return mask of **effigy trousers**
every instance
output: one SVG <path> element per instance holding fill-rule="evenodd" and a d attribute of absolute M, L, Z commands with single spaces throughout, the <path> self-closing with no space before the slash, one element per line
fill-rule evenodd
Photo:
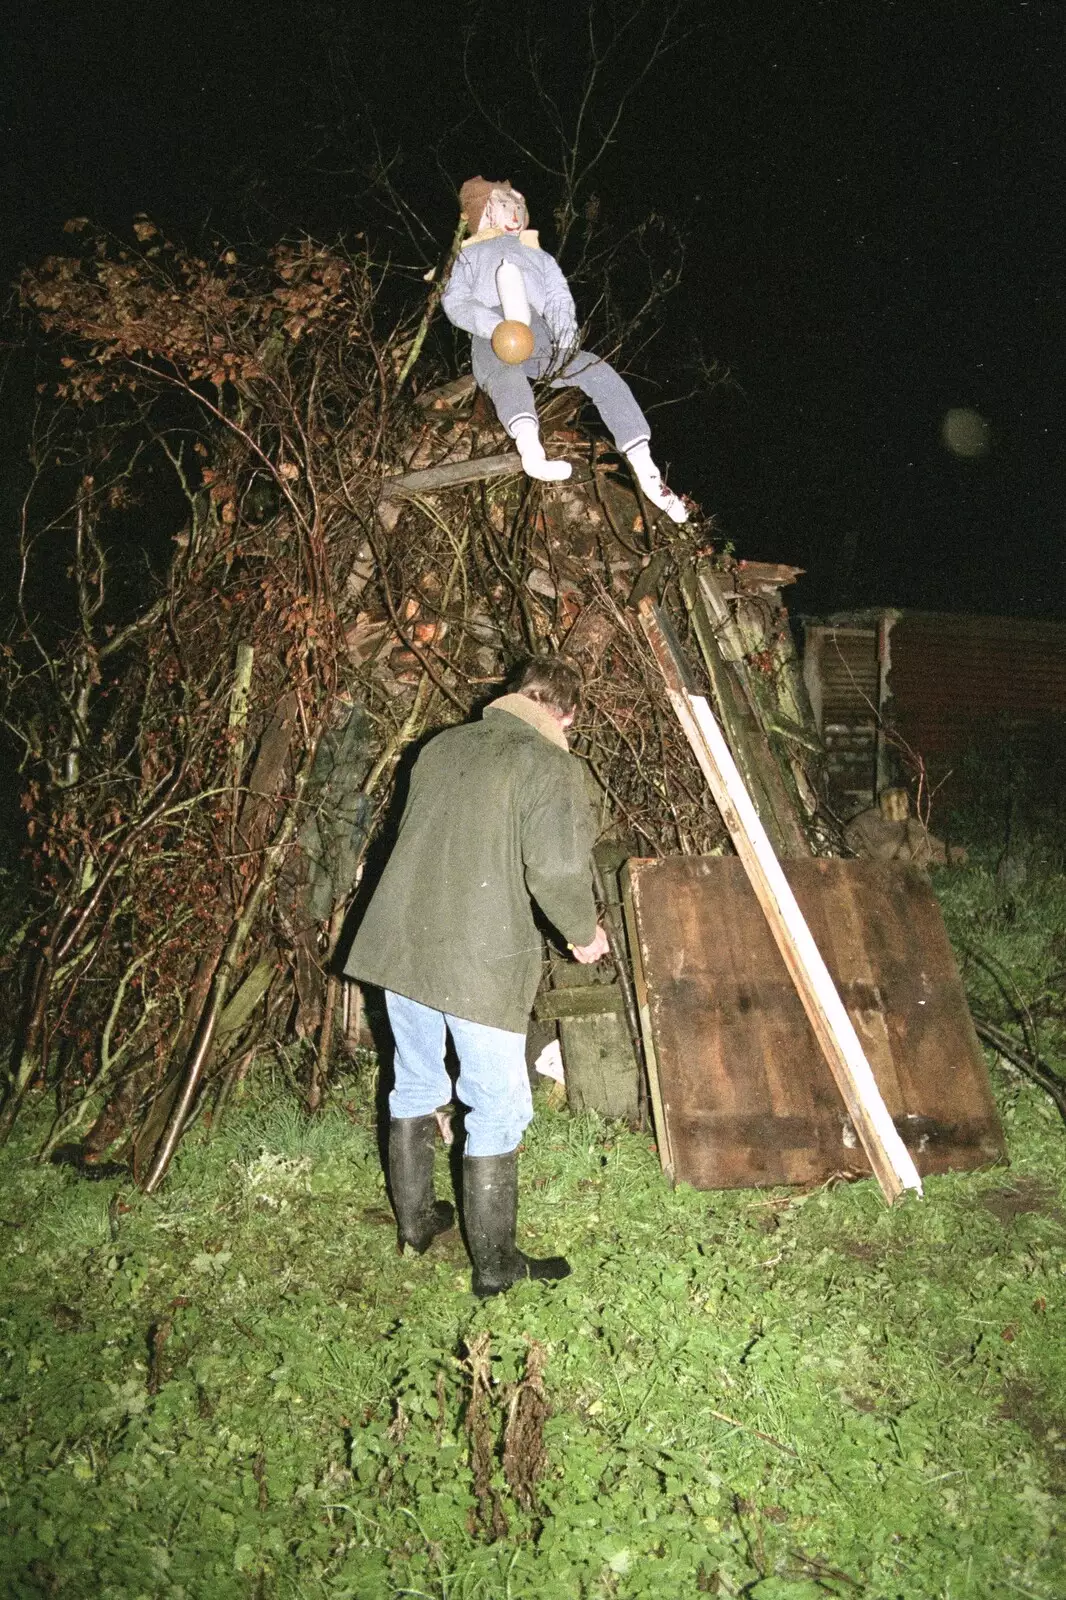
<path fill-rule="evenodd" d="M 534 353 L 526 362 L 510 366 L 497 357 L 488 339 L 472 338 L 472 370 L 478 386 L 489 396 L 505 429 L 513 437 L 515 423 L 525 418 L 537 419 L 531 381 L 548 377 L 551 389 L 576 387 L 584 393 L 596 407 L 618 450 L 623 453 L 652 436 L 650 427 L 628 384 L 607 361 L 583 349 L 561 357 L 543 320 L 537 313 L 533 313 Z"/>

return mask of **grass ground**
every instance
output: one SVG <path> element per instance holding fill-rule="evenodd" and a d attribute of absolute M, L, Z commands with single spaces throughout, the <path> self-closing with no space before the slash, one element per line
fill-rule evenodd
<path fill-rule="evenodd" d="M 649 1138 L 540 1105 L 523 1160 L 521 1243 L 570 1255 L 575 1275 L 552 1289 L 527 1283 L 497 1301 L 476 1302 L 458 1236 L 439 1241 L 424 1259 L 399 1258 L 380 1171 L 371 1061 L 309 1122 L 281 1089 L 235 1107 L 214 1137 L 190 1136 L 160 1197 L 147 1200 L 118 1176 L 94 1182 L 30 1158 L 44 1126 L 27 1114 L 0 1160 L 0 1589 L 14 1600 L 44 1594 L 105 1600 L 424 1596 L 437 1600 L 724 1595 L 776 1600 L 1008 1597 L 1059 1600 L 1066 1592 L 1066 1129 L 1040 1090 L 994 1069 L 1012 1167 L 929 1180 L 925 1199 L 887 1209 L 872 1182 L 813 1191 L 702 1193 L 665 1187 Z M 1036 870 L 1008 916 L 1002 885 L 978 863 L 944 883 L 945 914 L 960 944 L 982 942 L 1032 995 L 1054 993 L 1055 949 L 1066 949 L 1066 899 L 1057 862 Z"/>

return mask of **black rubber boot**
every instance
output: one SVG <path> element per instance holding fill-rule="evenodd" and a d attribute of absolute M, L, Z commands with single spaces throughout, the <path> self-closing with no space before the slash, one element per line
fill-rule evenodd
<path fill-rule="evenodd" d="M 406 1243 L 418 1254 L 424 1253 L 434 1238 L 454 1226 L 454 1208 L 447 1202 L 435 1200 L 433 1174 L 437 1121 L 433 1114 L 422 1117 L 391 1120 L 389 1131 L 389 1172 L 392 1201 L 398 1224 L 400 1250 Z"/>
<path fill-rule="evenodd" d="M 517 1155 L 517 1151 L 503 1155 L 483 1157 L 463 1157 L 463 1208 L 467 1242 L 473 1264 L 473 1292 L 482 1299 L 503 1292 L 516 1282 L 526 1278 L 558 1280 L 570 1275 L 570 1264 L 561 1256 L 538 1259 L 527 1256 L 516 1248 L 517 1204 Z"/>

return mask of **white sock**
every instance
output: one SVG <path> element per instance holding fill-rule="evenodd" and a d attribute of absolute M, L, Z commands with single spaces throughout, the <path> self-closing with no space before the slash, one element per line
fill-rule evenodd
<path fill-rule="evenodd" d="M 625 453 L 643 493 L 652 504 L 664 511 L 675 523 L 682 523 L 688 520 L 688 512 L 680 498 L 669 490 L 663 482 L 661 474 L 651 456 L 649 443 L 645 441 L 634 446 Z"/>
<path fill-rule="evenodd" d="M 538 424 L 533 418 L 521 418 L 513 424 L 513 438 L 521 459 L 524 470 L 528 476 L 541 481 L 562 481 L 571 477 L 572 467 L 568 461 L 549 460 L 546 456 L 540 436 Z"/>

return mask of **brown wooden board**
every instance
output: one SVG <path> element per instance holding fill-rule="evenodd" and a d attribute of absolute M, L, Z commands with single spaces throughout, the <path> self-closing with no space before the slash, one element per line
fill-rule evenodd
<path fill-rule="evenodd" d="M 836 1174 L 871 1170 L 742 864 L 735 858 L 677 857 L 628 863 L 627 913 L 661 1157 L 669 1176 L 703 1189 L 817 1182 Z M 970 1169 L 1007 1158 L 985 1066 L 937 902 L 929 884 L 912 868 L 872 862 L 812 859 L 781 864 L 855 1028 L 890 1114 L 921 1174 Z"/>

